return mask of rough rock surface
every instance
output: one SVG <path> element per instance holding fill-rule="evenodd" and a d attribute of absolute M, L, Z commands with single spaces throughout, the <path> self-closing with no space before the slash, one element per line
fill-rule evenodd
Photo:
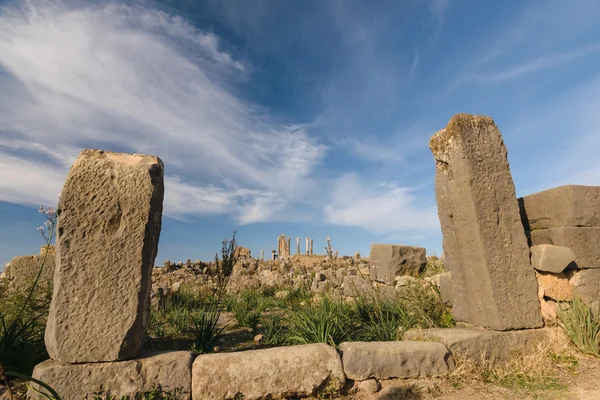
<path fill-rule="evenodd" d="M 27 293 L 32 286 L 43 264 L 43 269 L 38 282 L 38 288 L 51 290 L 55 264 L 55 255 L 50 252 L 47 256 L 43 254 L 37 255 L 24 256 L 14 257 L 6 267 L 4 273 L 4 278 L 7 282 L 10 289 L 21 293 Z"/>
<path fill-rule="evenodd" d="M 571 249 L 575 255 L 575 263 L 578 268 L 600 268 L 600 246 L 597 244 L 600 243 L 600 227 L 557 227 L 553 228 L 534 230 L 526 233 L 532 246 L 544 244 L 548 244 L 567 247 Z"/>
<path fill-rule="evenodd" d="M 371 278 L 389 284 L 393 284 L 396 277 L 404 275 L 417 276 L 425 268 L 427 261 L 425 248 L 401 245 L 381 244 L 371 244 L 370 253 L 371 265 L 370 272 Z"/>
<path fill-rule="evenodd" d="M 192 395 L 194 400 L 225 399 L 242 398 L 246 400 L 265 398 L 276 398 L 316 394 L 320 390 L 330 387 L 338 390 L 345 384 L 345 377 L 340 357 L 336 350 L 324 344 L 305 345 L 227 353 L 199 355 L 193 363 L 192 373 L 193 379 Z"/>
<path fill-rule="evenodd" d="M 377 380 L 375 379 L 369 379 L 364 381 L 363 381 L 358 384 L 358 389 L 364 392 L 371 394 L 378 392 L 381 388 L 381 386 Z"/>
<path fill-rule="evenodd" d="M 438 287 L 442 300 L 448 304 L 448 305 L 452 306 L 453 302 L 453 296 L 452 277 L 450 272 L 443 272 L 443 273 L 435 275 L 429 278 L 424 278 L 434 284 Z"/>
<path fill-rule="evenodd" d="M 579 296 L 584 302 L 589 303 L 600 301 L 600 269 L 592 269 L 588 270 L 583 270 L 574 273 L 570 280 L 570 284 L 573 288 L 575 294 Z"/>
<path fill-rule="evenodd" d="M 526 230 L 546 229 L 557 227 L 600 227 L 600 186 L 566 185 L 523 197 L 519 199 L 521 213 L 523 224 Z"/>
<path fill-rule="evenodd" d="M 58 361 L 73 363 L 111 361 L 134 358 L 140 353 L 148 317 L 153 264 L 156 256 L 161 224 L 163 193 L 163 163 L 156 156 L 136 155 L 89 150 L 84 150 L 71 167 L 62 191 L 58 212 L 56 265 L 53 294 L 45 336 L 46 347 L 51 358 Z"/>
<path fill-rule="evenodd" d="M 563 273 L 554 274 L 550 273 L 539 272 L 535 274 L 540 288 L 544 289 L 544 296 L 557 301 L 570 301 L 573 297 L 573 289 L 569 282 L 567 276 Z"/>
<path fill-rule="evenodd" d="M 534 271 L 530 262 L 530 253 L 520 216 L 519 208 L 507 158 L 507 151 L 499 131 L 491 118 L 464 114 L 453 116 L 446 127 L 432 137 L 429 145 L 436 161 L 436 195 L 439 216 L 442 228 L 445 263 L 452 275 L 453 287 L 453 314 L 456 320 L 499 330 L 541 327 L 542 321 Z"/>
<path fill-rule="evenodd" d="M 169 391 L 177 388 L 181 390 L 182 399 L 189 399 L 191 391 L 191 374 L 192 356 L 190 352 L 178 351 L 149 356 L 134 360 L 100 363 L 67 364 L 52 360 L 45 361 L 37 365 L 33 372 L 33 377 L 50 385 L 65 400 L 78 400 L 89 398 L 102 387 L 105 392 L 115 396 L 118 400 L 123 396 L 129 396 L 133 398 L 138 393 L 152 390 L 154 386 L 161 385 L 163 389 Z M 28 395 L 34 399 L 47 400 L 42 396 L 30 389 Z M 43 390 L 36 384 L 31 384 L 36 390 Z"/>
<path fill-rule="evenodd" d="M 348 378 L 356 380 L 363 380 L 371 378 L 383 379 L 396 378 L 415 378 L 420 377 L 442 375 L 450 371 L 455 367 L 451 354 L 446 346 L 440 343 L 408 341 L 398 341 L 396 342 L 345 342 L 340 345 L 345 374 Z"/>
<path fill-rule="evenodd" d="M 540 271 L 555 273 L 561 273 L 569 266 L 574 266 L 575 259 L 575 255 L 572 250 L 567 247 L 542 244 L 543 245 L 531 246 L 531 258 L 533 267 L 537 270 Z"/>
<path fill-rule="evenodd" d="M 453 355 L 466 358 L 474 363 L 489 362 L 493 363 L 506 361 L 516 354 L 524 354 L 537 351 L 537 345 L 547 340 L 551 340 L 556 337 L 560 337 L 562 333 L 559 328 L 548 328 L 503 332 L 474 328 L 435 328 L 433 329 L 414 329 L 407 331 L 404 335 L 404 340 L 429 340 L 443 343 L 450 349 Z"/>

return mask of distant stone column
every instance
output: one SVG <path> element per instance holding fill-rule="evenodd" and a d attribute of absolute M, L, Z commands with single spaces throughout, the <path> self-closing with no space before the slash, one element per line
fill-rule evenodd
<path fill-rule="evenodd" d="M 260 260 L 263 261 L 264 261 L 264 250 L 261 250 L 260 253 Z"/>
<path fill-rule="evenodd" d="M 313 255 L 313 240 L 311 237 L 310 242 L 310 255 Z"/>
<path fill-rule="evenodd" d="M 429 145 L 436 161 L 436 196 L 443 237 L 443 245 L 446 264 L 452 275 L 454 296 L 453 311 L 455 320 L 471 323 L 475 325 L 500 330 L 542 327 L 535 274 L 530 262 L 530 253 L 520 216 L 518 204 L 507 158 L 507 151 L 499 131 L 491 118 L 464 114 L 453 116 L 446 128 L 436 133 L 431 139 Z"/>
<path fill-rule="evenodd" d="M 287 235 L 283 234 L 278 237 L 278 254 L 280 258 L 287 257 L 290 255 L 290 240 L 285 236 Z"/>
<path fill-rule="evenodd" d="M 300 245 L 301 239 L 302 238 L 298 237 L 296 239 L 296 245 L 297 249 L 296 250 L 296 254 L 299 255 L 301 254 L 301 247 Z"/>
<path fill-rule="evenodd" d="M 163 182 L 163 163 L 157 156 L 117 153 L 84 149 L 71 167 L 62 190 L 58 212 L 56 269 L 54 275 L 54 289 L 45 334 L 46 349 L 52 359 L 66 363 L 92 363 L 132 359 L 140 354 L 149 313 L 152 270 L 156 256 L 161 226 L 164 189 Z"/>
<path fill-rule="evenodd" d="M 305 245 L 306 255 L 309 255 L 310 253 L 310 239 L 307 237 L 305 240 Z"/>
<path fill-rule="evenodd" d="M 290 256 L 291 254 L 291 238 L 288 238 L 287 245 L 287 256 Z"/>

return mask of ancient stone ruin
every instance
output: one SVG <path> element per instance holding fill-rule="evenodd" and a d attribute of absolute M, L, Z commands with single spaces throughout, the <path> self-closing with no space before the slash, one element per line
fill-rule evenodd
<path fill-rule="evenodd" d="M 180 388 L 183 399 L 250 399 L 316 395 L 325 389 L 337 391 L 351 380 L 367 385 L 372 379 L 415 378 L 449 374 L 456 366 L 456 357 L 491 365 L 510 359 L 516 353 L 536 352 L 538 344 L 557 336 L 561 330 L 543 325 L 556 317 L 556 302 L 571 300 L 576 294 L 600 311 L 600 252 L 597 245 L 600 228 L 600 187 L 563 186 L 517 200 L 502 136 L 491 118 L 460 114 L 451 119 L 446 128 L 436 133 L 429 143 L 436 162 L 436 196 L 443 237 L 445 272 L 419 280 L 426 263 L 440 261 L 427 255 L 424 248 L 394 244 L 372 244 L 370 260 L 333 253 L 329 241 L 325 256 L 312 255 L 313 239 L 305 238 L 306 254 L 301 254 L 300 238 L 296 238 L 296 255 L 290 253 L 291 240 L 281 234 L 272 260 L 252 259 L 250 249 L 239 247 L 227 290 L 272 287 L 309 287 L 313 293 L 328 293 L 341 299 L 374 294 L 391 300 L 413 282 L 436 284 L 443 299 L 452 304 L 454 318 L 466 327 L 438 329 L 416 329 L 403 332 L 403 341 L 341 343 L 338 350 L 324 343 L 226 353 L 202 354 L 193 359 L 191 352 L 143 353 L 142 344 L 151 298 L 160 300 L 160 293 L 179 290 L 187 278 L 214 286 L 216 266 L 201 262 L 169 263 L 153 269 L 160 234 L 163 193 L 163 165 L 158 157 L 84 150 L 69 172 L 60 201 L 56 256 L 51 256 L 53 295 L 45 342 L 51 359 L 36 366 L 32 376 L 51 385 L 66 400 L 84 398 L 102 388 L 118 398 L 144 392 L 160 385 L 165 390 Z M 30 258 L 15 258 L 3 276 L 14 286 L 32 270 Z M 28 394 L 37 399 L 44 398 L 33 390 Z M 45 280 L 52 280 L 45 270 Z"/>
<path fill-rule="evenodd" d="M 535 274 L 530 261 L 530 252 L 520 219 L 519 208 L 508 163 L 507 152 L 500 133 L 491 118 L 460 114 L 453 117 L 445 128 L 438 132 L 431 138 L 430 147 L 436 162 L 436 194 L 439 216 L 442 228 L 445 262 L 452 276 L 453 284 L 453 314 L 456 320 L 499 330 L 542 327 Z"/>

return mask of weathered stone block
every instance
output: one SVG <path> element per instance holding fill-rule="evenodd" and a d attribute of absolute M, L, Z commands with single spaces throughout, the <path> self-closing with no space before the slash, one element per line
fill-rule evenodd
<path fill-rule="evenodd" d="M 526 230 L 544 229 L 558 227 L 600 227 L 600 186 L 566 185 L 523 197 L 519 199 L 521 213 L 523 224 Z"/>
<path fill-rule="evenodd" d="M 404 340 L 421 340 L 441 342 L 449 348 L 454 356 L 463 357 L 474 363 L 495 363 L 507 361 L 514 356 L 538 352 L 538 344 L 561 337 L 562 333 L 559 328 L 548 328 L 501 332 L 474 328 L 435 328 L 433 329 L 414 329 L 407 331 L 404 335 Z"/>
<path fill-rule="evenodd" d="M 43 255 L 35 255 L 15 257 L 11 261 L 6 267 L 5 272 L 5 279 L 7 280 L 9 289 L 16 292 L 25 293 L 30 290 L 41 268 L 43 268 L 38 283 L 38 288 L 42 290 L 51 290 L 55 265 L 55 255 L 49 253 L 47 256 Z"/>
<path fill-rule="evenodd" d="M 571 266 L 575 267 L 575 255 L 571 249 L 567 247 L 542 244 L 543 245 L 531 246 L 531 255 L 532 265 L 536 270 L 545 272 L 558 273 L 563 272 L 566 268 Z"/>
<path fill-rule="evenodd" d="M 152 267 L 156 256 L 161 224 L 163 193 L 163 165 L 161 160 L 153 156 L 116 153 L 84 149 L 71 168 L 62 191 L 58 212 L 56 265 L 53 294 L 45 336 L 46 347 L 51 358 L 58 361 L 72 363 L 114 361 L 134 358 L 140 353 L 149 312 Z"/>
<path fill-rule="evenodd" d="M 570 301 L 573 297 L 573 289 L 567 277 L 564 273 L 555 274 L 551 273 L 537 272 L 536 276 L 539 286 L 544 292 L 544 296 L 557 301 Z"/>
<path fill-rule="evenodd" d="M 574 294 L 580 297 L 585 303 L 592 303 L 600 300 L 600 269 L 592 269 L 588 270 L 576 271 L 570 279 L 570 284 L 573 288 Z"/>
<path fill-rule="evenodd" d="M 526 233 L 532 246 L 547 244 L 567 247 L 572 250 L 575 256 L 575 263 L 578 268 L 600 268 L 600 232 L 600 227 L 557 227 L 554 228 L 534 230 Z"/>
<path fill-rule="evenodd" d="M 371 278 L 389 284 L 394 284 L 395 277 L 404 275 L 417 276 L 425 268 L 427 261 L 425 248 L 401 245 L 381 244 L 371 244 L 370 256 L 371 262 L 370 272 Z"/>
<path fill-rule="evenodd" d="M 453 314 L 456 320 L 499 330 L 541 327 L 542 321 L 534 272 L 530 262 L 530 254 L 520 217 L 519 208 L 507 158 L 507 151 L 499 131 L 491 118 L 464 114 L 458 114 L 450 120 L 447 127 L 434 135 L 429 144 L 436 161 L 436 197 L 442 230 L 445 263 L 452 275 L 453 289 Z"/>
<path fill-rule="evenodd" d="M 268 398 L 276 398 L 313 395 L 328 386 L 338 391 L 345 384 L 345 377 L 341 360 L 336 350 L 324 344 L 305 345 L 227 353 L 200 355 L 194 360 L 192 371 L 192 396 L 194 400 L 225 399 L 242 398 L 246 400 Z"/>
<path fill-rule="evenodd" d="M 412 378 L 442 375 L 454 369 L 454 362 L 450 352 L 446 346 L 440 343 L 426 342 L 398 341 L 396 342 L 345 342 L 340 345 L 344 370 L 348 378 L 356 380 L 363 380 L 371 378 L 383 379 L 398 378 Z"/>
<path fill-rule="evenodd" d="M 136 394 L 151 391 L 154 387 L 160 385 L 164 391 L 178 390 L 182 399 L 189 399 L 191 391 L 191 376 L 192 356 L 190 352 L 178 351 L 149 356 L 133 360 L 97 363 L 69 364 L 51 360 L 45 361 L 35 366 L 32 377 L 48 384 L 60 395 L 63 400 L 79 400 L 91 397 L 102 388 L 105 394 L 109 393 L 119 399 L 123 396 L 129 396 L 133 399 Z M 31 398 L 39 400 L 47 400 L 44 396 L 30 389 L 28 394 Z M 45 393 L 46 391 L 36 384 L 32 383 L 32 387 Z"/>
<path fill-rule="evenodd" d="M 451 306 L 453 305 L 453 294 L 452 277 L 450 272 L 443 272 L 443 273 L 435 275 L 425 279 L 436 285 L 439 290 L 442 300 L 446 303 Z"/>

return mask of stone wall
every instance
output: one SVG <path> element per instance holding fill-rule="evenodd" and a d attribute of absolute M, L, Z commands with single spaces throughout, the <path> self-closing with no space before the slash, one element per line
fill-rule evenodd
<path fill-rule="evenodd" d="M 20 256 L 14 258 L 6 265 L 1 277 L 3 283 L 7 285 L 8 289 L 16 292 L 25 293 L 31 288 L 40 271 L 40 267 L 42 269 L 38 282 L 39 289 L 52 291 L 52 283 L 55 266 L 55 251 L 54 246 L 42 246 L 39 255 Z"/>

